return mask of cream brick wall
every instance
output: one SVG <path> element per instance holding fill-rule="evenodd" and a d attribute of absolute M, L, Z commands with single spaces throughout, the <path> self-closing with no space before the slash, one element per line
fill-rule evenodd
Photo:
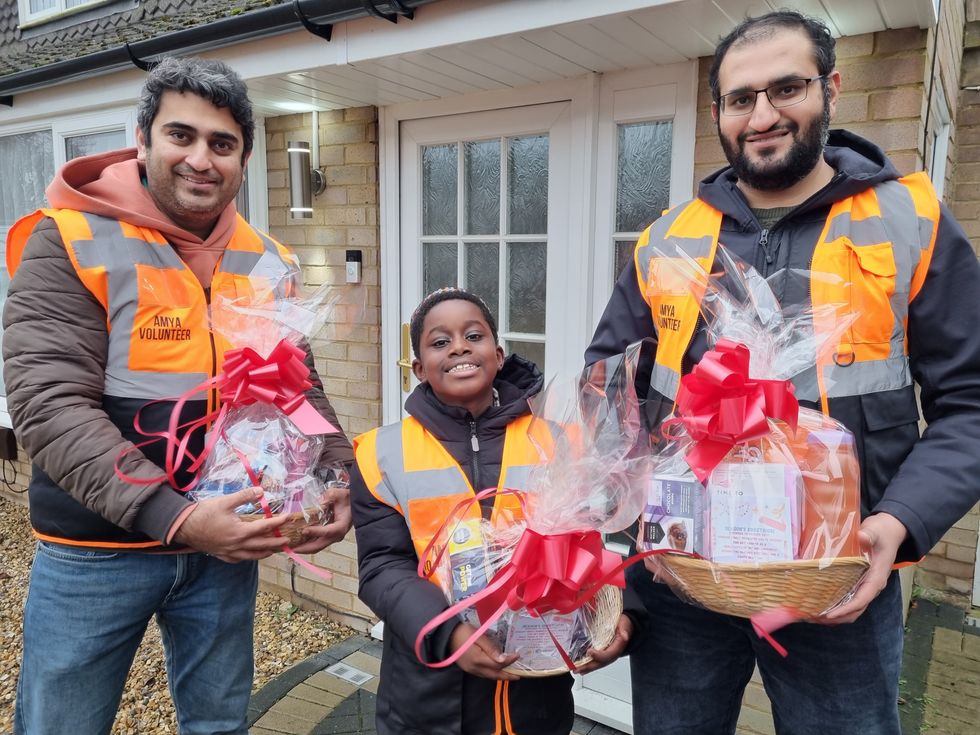
<path fill-rule="evenodd" d="M 980 91 L 961 91 L 961 87 L 980 85 L 980 4 L 974 0 L 964 6 L 958 3 L 944 3 L 940 28 L 939 65 L 943 84 L 951 97 L 950 107 L 955 123 L 950 145 L 945 194 L 945 201 L 971 240 L 975 251 L 980 255 Z M 980 521 L 980 505 L 977 505 L 946 534 L 916 570 L 916 581 L 920 586 L 967 595 L 972 595 Z M 964 48 L 961 56 L 953 45 L 960 38 Z"/>
<path fill-rule="evenodd" d="M 340 325 L 336 339 L 314 339 L 313 348 L 316 366 L 341 424 L 349 438 L 378 426 L 381 418 L 379 242 L 377 109 L 365 107 L 319 113 L 320 162 L 328 188 L 314 199 L 313 219 L 291 220 L 288 211 L 288 165 L 285 151 L 288 140 L 312 140 L 312 115 L 298 114 L 266 119 L 270 235 L 292 248 L 300 259 L 308 286 L 315 287 L 323 283 L 342 284 L 345 279 L 345 249 L 362 251 L 362 281 L 365 293 L 363 308 L 356 308 L 348 324 Z M 337 618 L 364 631 L 374 619 L 370 611 L 357 599 L 356 550 L 352 532 L 347 539 L 314 556 L 313 564 L 333 574 L 327 581 L 291 564 L 283 554 L 262 562 L 259 576 L 263 588 L 275 591 L 301 605 L 322 607 Z"/>

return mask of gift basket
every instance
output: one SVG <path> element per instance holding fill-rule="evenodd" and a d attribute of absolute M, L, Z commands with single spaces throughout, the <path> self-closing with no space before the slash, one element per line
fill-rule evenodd
<path fill-rule="evenodd" d="M 346 468 L 319 466 L 325 435 L 338 431 L 305 399 L 304 392 L 310 388 L 305 345 L 325 330 L 350 321 L 342 311 L 351 307 L 349 294 L 339 287 L 325 286 L 304 297 L 293 284 L 281 283 L 265 291 L 227 297 L 215 294 L 211 310 L 211 331 L 227 343 L 221 374 L 216 380 L 221 406 L 205 438 L 205 449 L 198 461 L 204 461 L 187 496 L 194 500 L 229 494 L 255 485 L 263 489 L 260 501 L 235 508 L 243 520 L 253 520 L 286 513 L 290 518 L 278 529 L 289 546 L 301 543 L 305 526 L 330 523 L 333 509 L 324 501 L 329 488 L 349 486 Z"/>
<path fill-rule="evenodd" d="M 174 397 L 160 400 L 172 404 L 167 431 L 149 432 L 142 430 L 138 413 L 133 426 L 149 440 L 123 449 L 116 461 L 116 475 L 134 485 L 166 482 L 195 501 L 230 494 L 256 485 L 264 491 L 259 501 L 235 509 L 246 522 L 285 513 L 289 519 L 276 531 L 284 537 L 285 551 L 299 564 L 316 571 L 287 548 L 302 541 L 304 527 L 331 522 L 333 512 L 326 500 L 332 488 L 348 486 L 347 468 L 320 466 L 325 435 L 337 431 L 306 398 L 305 392 L 312 387 L 306 362 L 308 345 L 315 340 L 336 340 L 363 310 L 364 291 L 356 287 L 325 286 L 306 296 L 298 289 L 298 268 L 283 273 L 278 267 L 269 270 L 280 275 L 238 280 L 231 293 L 214 292 L 208 316 L 212 343 L 221 367 L 217 375 Z M 165 442 L 163 475 L 153 477 L 132 477 L 122 469 L 126 454 L 161 441 Z M 185 404 L 205 398 L 216 408 L 202 416 L 185 422 L 183 415 Z"/>
<path fill-rule="evenodd" d="M 796 387 L 816 399 L 827 378 L 820 369 L 856 317 L 839 304 L 781 308 L 775 294 L 801 292 L 831 275 L 785 271 L 766 279 L 719 247 L 720 273 L 710 274 L 683 253 L 659 254 L 659 275 L 650 280 L 650 289 L 685 289 L 698 300 L 707 326 L 709 350 L 681 381 L 673 412 L 659 428 L 664 441 L 654 455 L 638 545 L 641 552 L 663 551 L 651 557 L 659 575 L 684 599 L 717 612 L 754 619 L 767 632 L 789 622 L 816 618 L 845 600 L 869 566 L 856 538 L 860 523 L 860 472 L 853 436 L 841 423 L 820 412 L 799 406 Z"/>
<path fill-rule="evenodd" d="M 477 630 L 457 652 L 444 661 L 426 664 L 436 667 L 451 665 L 480 635 L 488 635 L 505 654 L 519 654 L 518 660 L 506 669 L 522 677 L 542 677 L 573 671 L 591 660 L 588 650 L 605 648 L 612 641 L 622 610 L 623 564 L 620 555 L 605 549 L 601 533 L 617 532 L 633 524 L 644 504 L 642 478 L 650 473 L 650 453 L 634 451 L 641 427 L 632 356 L 619 356 L 597 364 L 575 380 L 555 380 L 533 401 L 528 436 L 538 456 L 531 465 L 524 490 L 488 489 L 455 507 L 420 557 L 419 574 L 439 583 L 451 607 L 424 627 L 415 644 L 420 661 L 423 638 L 441 624 L 454 618 L 470 624 Z M 495 511 L 488 520 L 481 511 L 480 502 L 494 499 Z"/>

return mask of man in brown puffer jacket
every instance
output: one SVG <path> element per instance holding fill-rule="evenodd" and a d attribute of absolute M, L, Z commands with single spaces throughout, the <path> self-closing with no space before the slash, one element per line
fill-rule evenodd
<path fill-rule="evenodd" d="M 173 404 L 169 399 L 195 387 L 220 369 L 221 354 L 206 326 L 211 293 L 298 274 L 295 259 L 284 247 L 249 226 L 236 212 L 234 201 L 252 145 L 255 125 L 244 82 L 224 64 L 196 59 L 166 59 L 149 74 L 139 103 L 137 148 L 69 161 L 46 192 L 52 207 L 30 215 L 14 225 L 8 238 L 8 262 L 13 278 L 4 312 L 4 369 L 8 406 L 19 440 L 34 462 L 29 491 L 32 527 L 39 540 L 24 617 L 24 653 L 16 702 L 15 733 L 32 734 L 109 733 L 132 660 L 151 616 L 157 616 L 180 729 L 185 734 L 245 733 L 253 667 L 252 642 L 258 560 L 278 551 L 284 541 L 273 533 L 280 518 L 243 523 L 233 509 L 260 496 L 256 488 L 194 503 L 163 480 L 133 485 L 115 474 L 117 457 L 142 439 L 133 428 L 137 411 L 143 432 L 165 431 Z M 294 550 L 310 554 L 344 537 L 351 524 L 346 491 L 334 491 L 334 522 L 311 529 Z M 157 441 L 119 458 L 120 471 L 132 479 L 160 476 L 166 442 Z M 345 435 L 329 434 L 322 464 L 351 463 L 353 454 Z M 334 426 L 337 420 L 314 371 L 307 397 Z M 181 422 L 204 416 L 216 399 L 211 396 L 186 403 Z"/>

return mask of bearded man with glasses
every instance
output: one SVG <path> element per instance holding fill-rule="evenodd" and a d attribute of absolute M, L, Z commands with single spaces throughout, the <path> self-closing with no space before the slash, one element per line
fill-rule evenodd
<path fill-rule="evenodd" d="M 656 334 L 650 276 L 678 246 L 688 255 L 714 263 L 719 242 L 766 277 L 784 271 L 828 273 L 847 284 L 844 311 L 860 315 L 837 345 L 832 360 L 793 380 L 801 405 L 823 411 L 844 423 L 854 435 L 861 463 L 861 544 L 871 566 L 849 600 L 814 620 L 787 625 L 774 636 L 790 653 L 785 659 L 756 635 L 749 620 L 719 614 L 684 603 L 642 566 L 633 566 L 626 576 L 650 612 L 650 630 L 638 634 L 631 653 L 635 734 L 735 733 L 745 687 L 757 664 L 772 704 L 776 732 L 800 735 L 897 735 L 900 731 L 897 702 L 903 639 L 902 600 L 895 563 L 918 561 L 980 498 L 980 329 L 980 268 L 967 236 L 938 199 L 925 173 L 903 176 L 877 146 L 847 131 L 828 129 L 840 98 L 841 74 L 835 67 L 835 42 L 825 24 L 788 10 L 746 20 L 719 42 L 709 74 L 713 117 L 729 166 L 702 180 L 697 198 L 663 213 L 638 239 L 634 257 L 620 277 L 585 356 L 588 365 L 622 352 L 627 345 L 651 336 L 658 342 L 645 402 L 651 433 L 671 411 L 679 380 L 710 347 L 695 307 Z M 784 307 L 808 308 L 820 298 L 806 279 L 781 279 L 777 295 Z M 922 413 L 930 426 L 920 438 L 915 383 L 920 386 Z"/>

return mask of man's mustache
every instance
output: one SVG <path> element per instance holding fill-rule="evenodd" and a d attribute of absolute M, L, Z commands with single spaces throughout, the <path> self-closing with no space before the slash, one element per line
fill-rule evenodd
<path fill-rule="evenodd" d="M 794 134 L 798 132 L 799 128 L 799 124 L 791 121 L 774 126 L 764 131 L 757 131 L 753 130 L 744 132 L 738 135 L 737 139 L 740 144 L 744 144 L 748 138 L 765 133 L 778 132 L 785 131 Z"/>

